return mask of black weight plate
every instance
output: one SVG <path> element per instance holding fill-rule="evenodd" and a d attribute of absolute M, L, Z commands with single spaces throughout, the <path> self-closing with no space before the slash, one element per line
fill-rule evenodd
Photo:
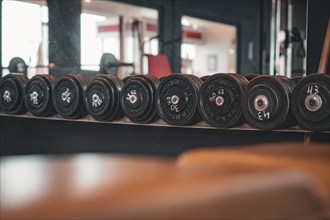
<path fill-rule="evenodd" d="M 164 76 L 159 79 L 161 81 L 162 81 L 168 76 Z"/>
<path fill-rule="evenodd" d="M 131 121 L 138 123 L 149 123 L 157 119 L 157 115 L 155 109 L 155 93 L 159 80 L 151 76 L 138 75 L 140 76 L 133 76 L 128 79 L 124 85 L 122 90 L 121 101 L 121 106 L 124 113 Z"/>
<path fill-rule="evenodd" d="M 192 84 L 198 92 L 197 97 L 197 111 L 196 109 L 195 113 L 191 119 L 185 124 L 183 125 L 187 125 L 194 124 L 202 120 L 202 118 L 199 112 L 198 107 L 198 102 L 199 90 L 203 82 L 200 78 L 194 75 L 190 74 L 182 74 L 185 75 L 188 79 L 192 80 L 193 84 Z"/>
<path fill-rule="evenodd" d="M 23 92 L 28 81 L 28 78 L 23 74 L 9 74 L 7 75 L 1 79 L 0 86 L 0 92 L 1 100 L 0 104 L 2 111 L 3 111 L 8 114 L 21 114 L 26 113 L 27 109 L 24 103 Z"/>
<path fill-rule="evenodd" d="M 114 55 L 110 53 L 104 53 L 101 58 L 100 63 L 100 73 L 103 74 L 108 74 L 117 75 L 118 73 L 118 62 Z"/>
<path fill-rule="evenodd" d="M 306 129 L 317 131 L 321 131 L 330 130 L 330 80 L 330 76 L 323 74 L 313 74 L 308 76 L 307 76 L 298 82 L 292 94 L 291 106 L 293 114 L 297 121 L 299 125 Z"/>
<path fill-rule="evenodd" d="M 143 78 L 146 83 L 147 83 L 146 85 L 148 86 L 148 90 L 151 91 L 150 101 L 150 105 L 149 106 L 148 111 L 145 112 L 145 117 L 140 119 L 143 120 L 143 123 L 148 123 L 157 120 L 159 117 L 156 111 L 155 106 L 155 100 L 156 90 L 159 84 L 159 79 L 156 78 L 156 77 L 149 75 L 141 75 L 137 77 Z"/>
<path fill-rule="evenodd" d="M 88 112 L 91 116 L 97 120 L 105 120 L 110 121 L 121 118 L 123 114 L 120 105 L 120 95 L 123 85 L 122 81 L 114 76 L 108 75 L 98 75 L 95 79 L 90 82 L 86 90 L 85 95 L 85 106 Z"/>
<path fill-rule="evenodd" d="M 55 114 L 55 110 L 52 102 L 52 98 L 53 88 L 56 82 L 56 77 L 52 75 L 36 75 L 29 81 L 25 89 L 25 94 L 24 99 L 26 106 L 31 113 L 36 116 L 44 117 L 45 116 L 49 116 Z"/>
<path fill-rule="evenodd" d="M 260 129 L 265 130 L 269 130 L 283 128 L 287 119 L 289 112 L 289 108 L 290 90 L 288 82 L 284 80 L 279 77 L 269 76 L 259 76 L 250 81 L 243 93 L 242 100 L 242 108 L 245 119 L 253 126 Z"/>
<path fill-rule="evenodd" d="M 108 117 L 107 112 L 112 103 L 109 103 L 114 100 L 114 92 L 112 87 L 108 85 L 108 83 L 101 79 L 96 79 L 91 82 L 87 88 L 85 95 L 85 106 L 89 114 L 93 117 L 98 120 L 102 120 Z"/>
<path fill-rule="evenodd" d="M 285 76 L 276 76 L 278 77 L 282 80 L 278 81 L 282 84 L 282 86 L 285 90 L 288 95 L 289 93 L 289 101 L 291 104 L 291 96 L 294 88 L 296 84 L 296 79 L 291 79 Z M 281 127 L 284 128 L 292 126 L 297 124 L 297 122 L 294 117 L 291 110 L 290 103 L 289 105 L 289 110 L 287 115 L 287 119 L 285 121 L 282 125 Z"/>
<path fill-rule="evenodd" d="M 291 79 L 296 85 L 301 79 L 305 78 L 302 76 L 297 77 L 291 78 Z"/>
<path fill-rule="evenodd" d="M 151 92 L 150 92 L 145 84 L 141 82 L 136 80 L 132 80 L 129 85 L 127 80 L 126 84 L 125 82 L 123 97 L 124 98 L 122 102 L 123 104 L 123 108 L 125 115 L 133 121 L 140 118 L 144 116 L 146 112 L 149 107 L 148 106 L 150 102 L 151 96 Z"/>
<path fill-rule="evenodd" d="M 83 100 L 84 89 L 87 83 L 86 79 L 81 76 L 77 74 L 68 74 L 58 80 L 54 88 L 53 99 L 54 106 L 56 110 L 62 117 L 67 118 L 79 118 L 85 116 L 86 112 L 84 107 Z"/>
<path fill-rule="evenodd" d="M 279 75 L 277 76 L 275 76 L 281 80 L 279 81 L 283 86 L 284 89 L 287 90 L 292 93 L 293 90 L 296 83 L 295 84 L 295 79 L 291 79 L 285 76 Z"/>
<path fill-rule="evenodd" d="M 127 83 L 125 82 L 132 76 L 128 76 L 122 79 L 123 83 Z"/>
<path fill-rule="evenodd" d="M 243 76 L 249 81 L 250 81 L 256 77 L 261 76 L 258 74 L 251 74 Z"/>
<path fill-rule="evenodd" d="M 236 74 L 228 73 L 239 82 L 240 82 L 241 85 L 244 85 L 244 89 L 246 86 L 249 82 L 249 80 L 247 80 L 244 76 L 239 74 Z"/>
<path fill-rule="evenodd" d="M 241 98 L 243 91 L 247 84 L 247 80 L 243 77 L 239 75 L 235 74 L 216 74 L 209 77 L 202 85 L 199 96 L 199 109 L 202 116 L 205 121 L 212 125 L 216 127 L 223 128 L 231 127 L 241 125 L 244 121 L 244 120 L 241 108 Z"/>
<path fill-rule="evenodd" d="M 155 103 L 156 97 L 156 91 L 160 82 L 160 80 L 155 77 L 151 75 L 141 75 L 138 77 L 140 77 L 144 78 L 147 83 L 148 86 L 150 91 L 152 92 L 151 101 L 150 107 L 148 112 L 146 112 L 146 115 L 144 121 L 146 121 L 150 122 L 159 119 L 159 117 L 156 111 Z"/>
<path fill-rule="evenodd" d="M 200 79 L 204 82 L 208 77 L 209 79 L 210 75 L 206 75 L 204 77 L 203 75 Z"/>
<path fill-rule="evenodd" d="M 27 68 L 28 68 L 25 62 L 22 58 L 18 57 L 15 57 L 11 59 L 9 63 L 8 69 L 10 73 L 21 73 L 26 75 L 27 73 Z"/>
<path fill-rule="evenodd" d="M 97 74 L 91 75 L 88 77 L 85 76 L 81 74 L 68 74 L 74 76 L 81 87 L 83 92 L 84 91 L 85 91 L 87 87 L 89 81 L 93 79 L 93 77 L 94 79 L 96 75 Z"/>
<path fill-rule="evenodd" d="M 189 125 L 197 122 L 200 118 L 198 110 L 198 94 L 202 81 L 197 77 L 192 75 L 180 74 L 176 74 L 169 76 L 161 82 L 157 91 L 157 111 L 161 118 L 169 124 L 178 125 Z"/>

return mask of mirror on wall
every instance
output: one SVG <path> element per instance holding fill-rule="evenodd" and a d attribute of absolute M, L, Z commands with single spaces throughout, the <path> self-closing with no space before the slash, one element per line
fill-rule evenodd
<path fill-rule="evenodd" d="M 307 1 L 303 0 L 269 0 L 267 1 L 219 1 L 215 2 L 207 1 L 203 4 L 198 1 L 192 1 L 192 4 L 185 7 L 182 1 L 177 1 L 177 6 L 183 15 L 181 18 L 183 38 L 181 48 L 181 72 L 194 74 L 198 76 L 209 75 L 213 73 L 222 72 L 226 73 L 235 72 L 242 74 L 257 74 L 284 75 L 290 77 L 302 76 L 306 74 L 306 52 L 307 44 L 306 27 Z"/>
<path fill-rule="evenodd" d="M 227 73 L 285 75 L 291 77 L 300 76 L 306 74 L 306 49 L 307 45 L 306 28 L 307 0 L 270 0 L 230 1 L 192 0 L 188 5 L 185 0 L 165 1 L 158 0 L 150 1 L 98 0 L 81 0 L 79 8 L 79 20 L 80 24 L 77 44 L 79 48 L 72 53 L 79 53 L 77 61 L 74 65 L 85 71 L 98 72 L 103 67 L 101 60 L 116 64 L 117 68 L 109 70 L 121 78 L 134 74 L 150 74 L 150 59 L 162 55 L 166 57 L 164 64 L 170 72 L 193 74 L 200 76 L 208 75 L 219 72 Z M 56 51 L 49 52 L 49 45 L 58 43 L 55 35 L 48 35 L 58 30 L 49 30 L 49 13 L 46 0 L 2 0 L 2 25 L 1 29 L 2 43 L 1 51 L 2 75 L 9 74 L 10 60 L 15 57 L 20 57 L 24 62 L 28 77 L 38 74 L 47 74 L 49 70 L 49 54 L 56 55 Z M 64 43 L 55 49 L 69 50 Z M 73 0 L 61 1 L 61 7 Z M 70 38 L 70 32 L 58 36 Z M 62 19 L 61 24 L 65 25 L 69 20 Z M 68 42 L 75 42 L 75 35 Z M 50 19 L 60 19 L 57 15 Z M 69 60 L 65 65 L 70 66 Z"/>
<path fill-rule="evenodd" d="M 267 57 L 270 73 L 272 75 L 284 75 L 290 77 L 298 77 L 306 74 L 307 34 L 306 24 L 307 18 L 306 16 L 307 12 L 307 1 L 303 0 L 273 0 L 271 6 L 271 15 L 269 35 L 270 35 L 270 49 L 269 56 Z"/>

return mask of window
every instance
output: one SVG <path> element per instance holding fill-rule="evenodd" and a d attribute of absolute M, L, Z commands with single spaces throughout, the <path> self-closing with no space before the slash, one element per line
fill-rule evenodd
<path fill-rule="evenodd" d="M 85 13 L 81 13 L 81 62 L 82 68 L 89 70 L 99 70 L 99 66 L 98 65 L 100 61 L 102 53 L 101 52 L 103 51 L 102 40 L 96 36 L 96 31 L 97 25 L 96 27 L 97 22 L 103 21 L 107 18 L 104 16 L 100 16 L 92 14 Z"/>
<path fill-rule="evenodd" d="M 10 60 L 14 57 L 21 57 L 28 66 L 28 77 L 31 77 L 37 73 L 48 73 L 48 68 L 35 68 L 38 66 L 40 67 L 48 65 L 48 10 L 43 1 L 38 1 L 40 4 L 17 1 L 10 1 L 6 0 L 2 2 L 2 11 L 3 15 L 2 20 L 2 63 L 6 68 L 9 64 Z M 4 68 L 3 75 L 10 73 L 8 69 Z"/>

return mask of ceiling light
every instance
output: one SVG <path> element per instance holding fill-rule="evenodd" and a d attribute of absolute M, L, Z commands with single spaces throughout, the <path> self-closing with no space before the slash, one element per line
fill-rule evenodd
<path fill-rule="evenodd" d="M 185 26 L 190 26 L 190 23 L 188 19 L 184 18 L 181 19 L 181 24 Z"/>
<path fill-rule="evenodd" d="M 230 55 L 234 55 L 235 54 L 235 50 L 231 48 L 231 49 L 228 50 L 228 52 Z"/>

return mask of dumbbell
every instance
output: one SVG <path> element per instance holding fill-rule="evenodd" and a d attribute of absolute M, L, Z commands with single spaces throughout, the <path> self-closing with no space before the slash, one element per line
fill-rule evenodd
<path fill-rule="evenodd" d="M 248 83 L 248 80 L 244 76 L 236 74 L 229 74 L 218 73 L 220 74 L 215 74 L 207 78 L 203 83 L 200 90 L 199 99 L 199 107 L 200 113 L 204 120 L 211 125 L 220 128 L 225 128 L 237 126 L 242 125 L 245 121 L 242 113 L 241 104 L 241 99 L 243 91 Z"/>
<path fill-rule="evenodd" d="M 10 73 L 21 73 L 25 75 L 27 75 L 27 73 L 28 67 L 23 59 L 19 57 L 14 57 L 10 60 L 9 64 L 8 69 Z"/>
<path fill-rule="evenodd" d="M 123 63 L 118 61 L 113 54 L 109 53 L 104 53 L 101 58 L 100 63 L 100 68 L 99 72 L 102 74 L 108 74 L 117 75 L 118 73 L 118 68 L 121 67 L 125 66 L 128 67 L 133 67 L 134 69 L 134 64 L 132 63 Z"/>
<path fill-rule="evenodd" d="M 248 84 L 243 93 L 242 98 L 242 108 L 244 116 L 248 123 L 255 127 L 259 129 L 266 130 L 279 129 L 291 126 L 296 122 L 293 118 L 290 107 L 290 97 L 294 87 L 294 82 L 286 77 L 282 76 L 271 76 L 263 75 L 253 78 Z"/>
<path fill-rule="evenodd" d="M 156 77 L 148 75 L 138 75 L 134 76 L 131 76 L 125 83 L 122 89 L 121 97 L 120 102 L 122 109 L 127 118 L 136 123 L 149 123 L 154 121 L 159 118 L 156 111 L 155 106 L 155 93 L 160 81 Z"/>
<path fill-rule="evenodd" d="M 24 97 L 25 104 L 27 108 L 32 114 L 36 116 L 43 117 L 54 115 L 56 112 L 52 101 L 53 89 L 57 79 L 54 75 L 49 74 L 45 75 L 36 75 L 30 79 L 25 88 Z"/>
<path fill-rule="evenodd" d="M 123 81 L 116 77 L 117 76 L 99 74 L 93 80 L 89 82 L 85 94 L 84 103 L 85 101 L 85 106 L 88 112 L 94 119 L 99 120 L 111 121 L 113 120 L 120 119 L 123 115 L 123 113 L 120 104 L 120 97 L 123 85 Z"/>
<path fill-rule="evenodd" d="M 159 115 L 163 120 L 169 124 L 174 125 L 190 125 L 202 120 L 198 110 L 198 98 L 199 90 L 202 84 L 202 80 L 194 75 L 180 74 L 172 74 L 174 75 L 167 76 L 160 84 L 158 88 L 156 97 L 157 101 L 157 111 Z"/>
<path fill-rule="evenodd" d="M 80 74 L 67 74 L 58 80 L 54 87 L 54 91 L 52 97 L 54 106 L 58 114 L 65 118 L 71 119 L 75 119 L 83 117 L 87 115 L 87 112 L 84 105 L 84 93 L 86 89 L 89 80 Z"/>
<path fill-rule="evenodd" d="M 291 106 L 293 114 L 299 125 L 306 129 L 314 131 L 321 131 L 330 130 L 330 76 L 323 74 L 311 74 L 300 80 L 295 87 L 292 94 Z"/>
<path fill-rule="evenodd" d="M 16 115 L 26 113 L 27 109 L 24 103 L 24 91 L 25 87 L 28 82 L 28 79 L 25 74 L 22 74 L 18 73 L 16 74 L 9 74 L 3 77 L 0 82 L 0 104 L 1 110 L 8 114 Z"/>

